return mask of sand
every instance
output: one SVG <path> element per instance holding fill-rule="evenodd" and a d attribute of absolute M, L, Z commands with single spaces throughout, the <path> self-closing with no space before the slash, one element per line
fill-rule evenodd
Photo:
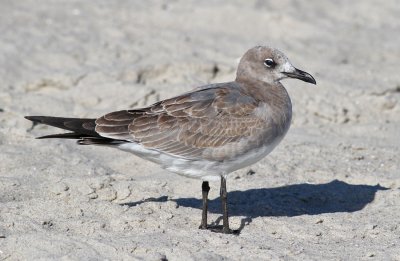
<path fill-rule="evenodd" d="M 0 1 L 0 260 L 338 260 L 400 260 L 400 162 L 399 158 L 400 136 L 400 26 L 398 1 L 268 1 Z M 231 174 L 228 179 L 230 218 L 232 228 L 242 230 L 239 236 L 219 234 L 197 229 L 201 218 L 201 181 L 182 177 L 168 172 L 151 163 L 124 152 L 102 147 L 78 146 L 70 140 L 34 140 L 37 136 L 54 133 L 54 129 L 33 124 L 22 117 L 26 115 L 44 115 L 82 117 L 96 117 L 110 111 L 140 107 L 191 89 L 202 84 L 233 80 L 239 57 L 248 49 L 259 44 L 274 46 L 285 52 L 295 66 L 313 74 L 317 81 L 317 86 L 293 80 L 283 81 L 292 98 L 294 114 L 292 127 L 284 140 L 269 156 L 254 165 Z M 221 221 L 218 182 L 211 182 L 209 221 Z"/>

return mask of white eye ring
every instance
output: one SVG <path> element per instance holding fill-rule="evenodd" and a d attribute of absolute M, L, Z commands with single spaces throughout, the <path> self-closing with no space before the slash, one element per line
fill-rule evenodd
<path fill-rule="evenodd" d="M 276 64 L 273 59 L 269 58 L 264 60 L 264 65 L 268 67 L 269 68 L 274 67 Z"/>

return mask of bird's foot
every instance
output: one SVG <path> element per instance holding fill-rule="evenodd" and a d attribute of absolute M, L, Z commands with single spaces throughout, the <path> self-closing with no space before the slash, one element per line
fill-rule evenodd
<path fill-rule="evenodd" d="M 206 226 L 200 225 L 199 229 L 203 229 L 204 230 L 206 229 L 216 233 L 231 234 L 235 235 L 239 235 L 240 231 L 241 230 L 233 230 L 229 228 L 224 228 L 224 226 L 222 225 L 208 225 Z"/>
<path fill-rule="evenodd" d="M 206 225 L 201 224 L 199 227 L 199 229 L 204 230 L 208 229 L 208 226 Z"/>

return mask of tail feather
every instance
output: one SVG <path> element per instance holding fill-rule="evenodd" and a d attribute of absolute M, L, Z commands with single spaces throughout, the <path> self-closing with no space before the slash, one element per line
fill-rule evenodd
<path fill-rule="evenodd" d="M 37 137 L 37 139 L 57 138 L 68 139 L 81 139 L 87 136 L 88 135 L 73 133 L 61 133 L 59 134 L 54 134 L 43 136 Z"/>
<path fill-rule="evenodd" d="M 43 124 L 71 131 L 74 133 L 59 134 L 44 136 L 39 138 L 78 138 L 86 136 L 95 137 L 101 137 L 95 130 L 95 119 L 70 118 L 57 117 L 41 116 L 25 116 L 25 118 L 34 122 Z"/>
<path fill-rule="evenodd" d="M 78 144 L 83 145 L 115 145 L 126 142 L 125 140 L 117 140 L 100 136 L 95 130 L 95 123 L 96 119 L 69 118 L 58 117 L 40 116 L 25 116 L 25 118 L 33 122 L 47 125 L 70 131 L 73 131 L 68 133 L 54 134 L 38 137 L 38 139 L 54 138 L 73 139 L 78 139 Z"/>

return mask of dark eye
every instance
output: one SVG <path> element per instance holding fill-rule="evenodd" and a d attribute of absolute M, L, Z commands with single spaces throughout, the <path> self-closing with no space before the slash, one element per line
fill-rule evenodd
<path fill-rule="evenodd" d="M 265 60 L 264 63 L 267 67 L 272 68 L 276 65 L 276 64 L 273 59 L 268 58 L 268 59 Z"/>

